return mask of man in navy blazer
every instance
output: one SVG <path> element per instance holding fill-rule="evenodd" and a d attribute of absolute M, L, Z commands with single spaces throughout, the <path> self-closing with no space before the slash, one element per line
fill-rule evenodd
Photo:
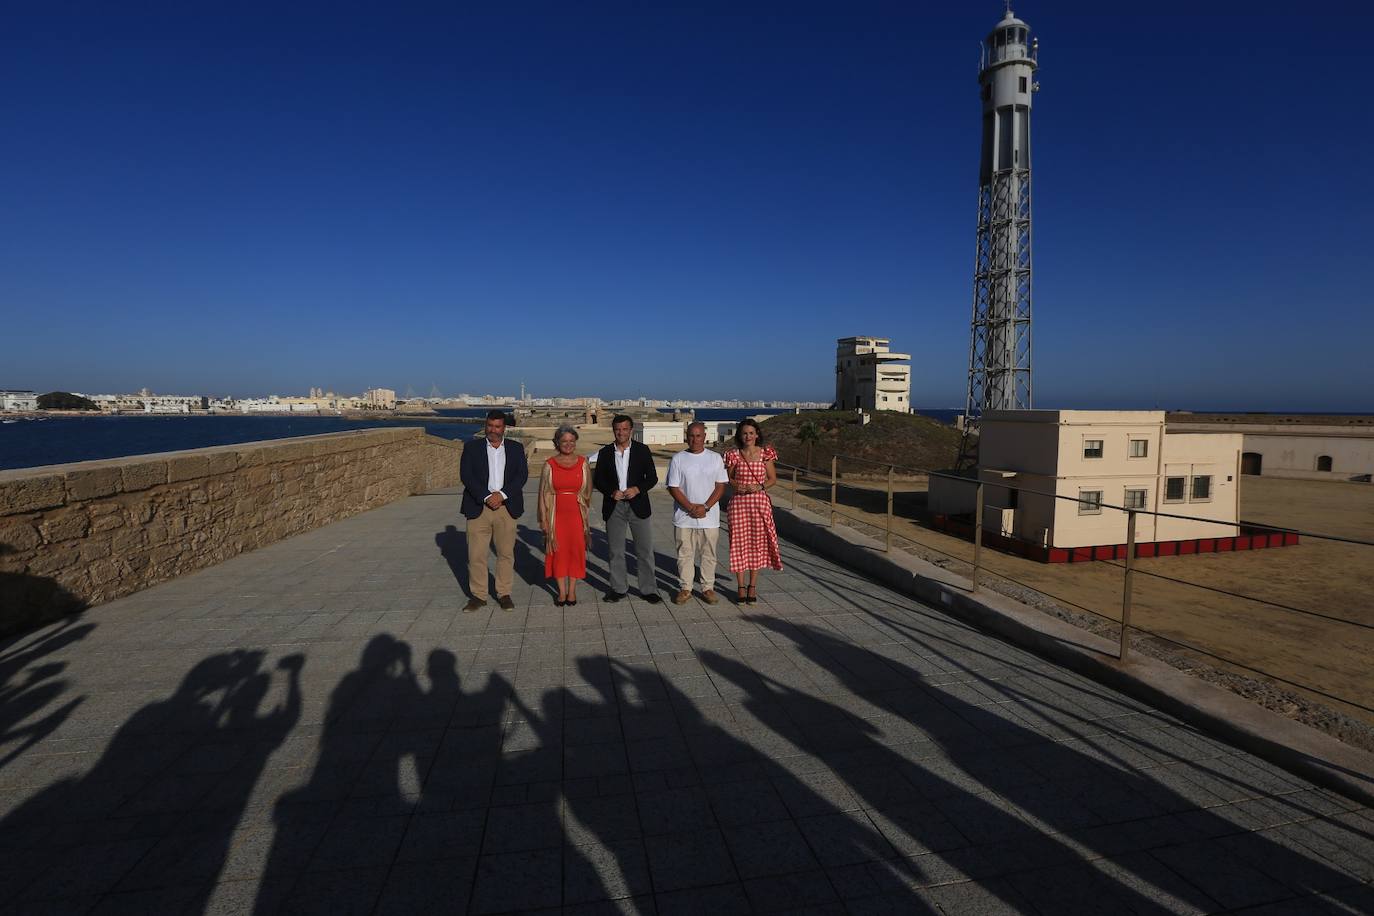
<path fill-rule="evenodd" d="M 523 447 L 519 442 L 505 439 L 506 415 L 497 409 L 487 414 L 483 439 L 466 442 L 460 461 L 460 476 L 463 486 L 461 510 L 466 519 L 470 599 L 464 610 L 471 613 L 485 606 L 488 599 L 488 552 L 494 544 L 497 556 L 495 579 L 497 602 L 503 610 L 513 610 L 514 547 L 516 539 L 516 521 L 523 512 L 523 488 L 528 478 L 528 466 Z"/>
<path fill-rule="evenodd" d="M 610 588 L 603 600 L 616 603 L 629 592 L 625 552 L 627 533 L 632 535 L 636 553 L 638 582 L 641 594 L 647 603 L 658 603 L 661 599 L 656 589 L 650 500 L 648 493 L 658 482 L 653 456 L 647 445 L 633 440 L 634 421 L 629 415 L 619 414 L 612 419 L 613 442 L 599 450 L 593 480 L 594 487 L 603 494 L 602 514 L 609 545 Z"/>

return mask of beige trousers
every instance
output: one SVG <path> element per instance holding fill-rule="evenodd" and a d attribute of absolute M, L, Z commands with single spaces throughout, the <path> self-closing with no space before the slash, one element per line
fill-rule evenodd
<path fill-rule="evenodd" d="M 513 584 L 514 548 L 518 523 L 504 506 L 494 510 L 484 505 L 481 516 L 467 521 L 466 532 L 468 559 L 469 588 L 472 597 L 484 601 L 488 599 L 488 554 L 494 544 L 497 556 L 495 575 L 497 597 L 510 596 Z"/>
<path fill-rule="evenodd" d="M 674 535 L 676 547 L 680 590 L 690 590 L 692 585 L 696 554 L 700 554 L 699 567 L 701 590 L 713 590 L 717 560 L 716 546 L 719 528 L 686 528 L 674 526 Z"/>

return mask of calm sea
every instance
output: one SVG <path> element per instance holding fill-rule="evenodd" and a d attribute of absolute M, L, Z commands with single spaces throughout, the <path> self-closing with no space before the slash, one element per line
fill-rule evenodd
<path fill-rule="evenodd" d="M 0 470 L 138 455 L 378 427 L 417 426 L 438 437 L 463 440 L 476 433 L 475 425 L 427 422 L 423 417 L 403 420 L 374 420 L 333 417 L 255 416 L 132 416 L 56 417 L 0 423 Z M 786 411 L 751 409 L 699 409 L 696 416 L 708 422 L 735 420 L 748 416 Z M 442 416 L 474 418 L 485 416 L 486 407 L 438 411 Z M 951 422 L 957 411 L 921 411 L 943 422 Z"/>
<path fill-rule="evenodd" d="M 57 417 L 0 424 L 0 469 L 8 469 L 155 453 L 378 427 L 421 426 L 434 435 L 452 440 L 471 436 L 477 427 L 467 424 L 426 424 L 423 419 L 396 421 L 356 420 L 338 417 L 219 416 L 197 417 L 171 416 L 104 416 L 96 417 Z"/>

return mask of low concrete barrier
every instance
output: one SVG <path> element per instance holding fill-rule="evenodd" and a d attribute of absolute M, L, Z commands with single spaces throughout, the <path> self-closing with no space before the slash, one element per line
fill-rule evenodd
<path fill-rule="evenodd" d="M 143 589 L 153 584 L 410 495 L 457 485 L 460 443 L 429 436 L 420 428 L 366 430 L 0 472 L 0 634 L 18 631 L 71 612 Z"/>
<path fill-rule="evenodd" d="M 778 534 L 901 593 L 906 594 L 1047 659 L 1136 698 L 1315 783 L 1369 805 L 1374 804 L 1374 756 L 1326 734 L 1272 712 L 1225 689 L 1187 674 L 1136 651 L 1123 663 L 1116 658 L 1117 644 L 1006 597 L 986 590 L 971 592 L 969 580 L 904 552 L 884 553 L 882 543 L 845 526 L 830 527 L 823 518 L 805 511 L 774 506 Z"/>

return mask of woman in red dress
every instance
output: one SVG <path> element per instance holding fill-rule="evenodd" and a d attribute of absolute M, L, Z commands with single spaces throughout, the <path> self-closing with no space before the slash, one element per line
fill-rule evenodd
<path fill-rule="evenodd" d="M 576 581 L 586 578 L 586 550 L 588 539 L 588 512 L 592 483 L 586 458 L 575 453 L 578 432 L 570 426 L 560 426 L 553 439 L 558 453 L 546 461 L 541 477 L 538 504 L 540 525 L 545 535 L 545 577 L 556 579 L 558 584 L 557 607 L 576 605 Z"/>
<path fill-rule="evenodd" d="M 771 501 L 765 491 L 777 482 L 775 466 L 777 454 L 773 447 L 763 444 L 759 424 L 750 418 L 739 423 L 735 437 L 736 448 L 726 451 L 724 462 L 733 490 L 728 512 L 730 531 L 730 568 L 738 578 L 737 604 L 753 604 L 757 602 L 757 582 L 759 569 L 782 570 Z"/>

